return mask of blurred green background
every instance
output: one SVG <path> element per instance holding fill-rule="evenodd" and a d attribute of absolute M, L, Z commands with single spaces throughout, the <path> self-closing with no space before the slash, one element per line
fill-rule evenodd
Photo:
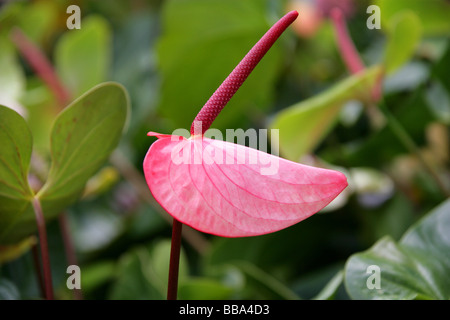
<path fill-rule="evenodd" d="M 450 96 L 450 6 L 448 1 L 392 0 L 367 1 L 224 0 L 4 1 L 0 10 L 0 103 L 17 110 L 27 121 L 32 131 L 35 151 L 44 161 L 31 164 L 37 176 L 46 174 L 50 125 L 60 109 L 57 98 L 21 55 L 11 38 L 11 32 L 18 28 L 45 53 L 73 99 L 99 83 L 112 80 L 121 83 L 129 92 L 131 103 L 131 117 L 119 147 L 105 166 L 88 184 L 84 197 L 66 212 L 81 271 L 83 299 L 165 299 L 171 230 L 169 216 L 154 201 L 143 179 L 142 161 L 154 138 L 146 137 L 148 130 L 169 134 L 177 128 L 189 128 L 197 112 L 234 67 L 265 31 L 285 13 L 291 10 L 299 10 L 299 20 L 280 38 L 213 124 L 218 129 L 276 128 L 293 136 L 280 141 L 280 156 L 305 163 L 335 168 L 346 173 L 349 179 L 348 189 L 325 210 L 290 228 L 265 236 L 231 239 L 212 236 L 185 227 L 180 275 L 179 297 L 186 299 L 266 299 L 359 298 L 344 283 L 345 264 L 352 255 L 368 249 L 385 235 L 398 242 L 406 231 L 428 212 L 444 202 L 442 212 L 449 212 L 450 166 L 449 152 Z M 339 6 L 346 16 L 349 32 L 366 66 L 384 69 L 381 101 L 378 105 L 369 98 L 376 76 L 370 75 L 362 82 L 349 74 L 339 52 L 329 12 L 333 6 Z M 30 299 L 40 297 L 31 251 L 27 250 L 0 265 L 0 299 Z M 54 284 L 58 299 L 73 299 L 73 293 L 66 288 L 67 262 L 58 221 L 49 221 L 48 232 Z M 65 24 L 70 15 L 66 10 L 73 3 L 81 8 L 81 28 L 69 30 Z M 371 14 L 365 10 L 371 3 L 380 7 L 381 29 L 369 29 L 366 23 Z M 448 257 L 441 265 L 449 267 Z"/>

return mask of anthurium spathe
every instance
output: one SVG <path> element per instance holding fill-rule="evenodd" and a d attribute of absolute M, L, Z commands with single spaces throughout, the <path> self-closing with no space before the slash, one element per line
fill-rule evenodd
<path fill-rule="evenodd" d="M 299 16 L 295 10 L 287 14 L 274 25 L 249 52 L 211 97 L 196 117 L 191 128 L 191 138 L 149 132 L 149 136 L 155 136 L 159 139 L 152 144 L 145 158 L 143 166 L 147 183 L 156 200 L 175 219 L 200 231 L 226 237 L 237 237 L 261 235 L 281 230 L 309 217 L 323 208 L 337 196 L 347 185 L 346 177 L 341 172 L 312 167 L 289 161 L 268 153 L 233 143 L 205 138 L 204 134 L 217 116 L 279 36 Z"/>

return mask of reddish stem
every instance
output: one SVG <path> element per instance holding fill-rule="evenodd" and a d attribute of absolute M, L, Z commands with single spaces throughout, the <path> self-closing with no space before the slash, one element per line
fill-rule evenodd
<path fill-rule="evenodd" d="M 291 23 L 298 17 L 298 11 L 291 11 L 274 24 L 253 47 L 230 74 L 214 93 L 200 111 L 192 123 L 191 130 L 191 135 L 203 135 L 217 116 L 232 97 L 247 78 L 252 71 L 274 43 Z M 177 299 L 179 260 L 181 245 L 181 239 L 182 223 L 173 218 L 171 251 L 170 258 L 167 300 L 173 300 Z"/>
<path fill-rule="evenodd" d="M 41 50 L 17 27 L 12 30 L 11 39 L 24 57 L 38 75 L 47 85 L 55 95 L 58 101 L 59 105 L 64 106 L 70 99 L 70 95 L 66 88 L 62 84 L 49 61 Z"/>
<path fill-rule="evenodd" d="M 290 24 L 298 17 L 298 11 L 291 11 L 284 16 L 267 31 L 264 35 L 253 47 L 241 61 L 213 94 L 200 111 L 194 120 L 191 127 L 191 135 L 203 135 L 210 126 L 214 120 L 228 102 L 247 78 L 252 71 L 275 42 Z"/>
<path fill-rule="evenodd" d="M 45 296 L 46 293 L 45 288 L 44 280 L 42 275 L 41 264 L 39 249 L 37 244 L 34 244 L 32 248 L 32 252 L 33 262 L 40 290 L 42 296 Z"/>
<path fill-rule="evenodd" d="M 45 298 L 48 300 L 54 300 L 50 260 L 49 255 L 46 228 L 45 220 L 42 209 L 39 199 L 33 198 L 32 204 L 34 209 L 38 232 L 41 256 L 42 260 L 44 284 L 45 286 Z"/>
<path fill-rule="evenodd" d="M 75 251 L 75 247 L 73 243 L 69 228 L 69 224 L 68 217 L 66 212 L 62 212 L 58 217 L 59 226 L 61 231 L 61 234 L 65 250 L 66 258 L 68 265 L 78 265 L 78 261 L 77 256 Z M 77 300 L 82 300 L 83 298 L 81 289 L 74 289 L 74 298 Z"/>
<path fill-rule="evenodd" d="M 342 57 L 347 66 L 348 70 L 353 74 L 363 71 L 365 67 L 359 55 L 351 38 L 349 34 L 344 16 L 340 9 L 334 8 L 331 12 L 331 17 L 336 31 L 337 41 Z"/>
<path fill-rule="evenodd" d="M 171 247 L 169 269 L 167 298 L 167 300 L 177 300 L 179 266 L 179 262 L 181 247 L 181 241 L 182 223 L 175 219 L 173 219 Z"/>

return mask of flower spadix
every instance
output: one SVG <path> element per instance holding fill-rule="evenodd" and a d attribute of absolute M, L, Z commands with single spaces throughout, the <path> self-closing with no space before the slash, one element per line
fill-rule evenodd
<path fill-rule="evenodd" d="M 143 166 L 147 183 L 154 197 L 165 210 L 177 220 L 203 232 L 226 237 L 254 236 L 274 232 L 298 223 L 319 211 L 332 201 L 347 185 L 347 179 L 341 172 L 299 164 L 259 150 L 228 142 L 206 138 L 204 134 L 217 116 L 280 35 L 298 16 L 297 11 L 291 11 L 279 20 L 257 43 L 230 74 L 202 108 L 192 124 L 190 138 L 173 135 L 167 135 L 151 132 L 147 135 L 159 138 L 151 146 L 145 158 Z"/>

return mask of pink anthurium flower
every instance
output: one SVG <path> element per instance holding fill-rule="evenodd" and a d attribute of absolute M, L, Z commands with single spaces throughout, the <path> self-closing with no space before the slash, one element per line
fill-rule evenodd
<path fill-rule="evenodd" d="M 176 220 L 203 232 L 225 237 L 238 237 L 262 235 L 280 230 L 302 221 L 322 209 L 347 187 L 346 177 L 341 172 L 302 165 L 255 149 L 232 143 L 206 138 L 204 134 L 216 117 L 242 84 L 250 73 L 281 34 L 299 16 L 295 10 L 287 14 L 274 25 L 249 52 L 206 103 L 192 123 L 190 138 L 149 132 L 149 135 L 159 138 L 151 146 L 145 158 L 143 166 L 147 183 L 156 200 Z"/>

